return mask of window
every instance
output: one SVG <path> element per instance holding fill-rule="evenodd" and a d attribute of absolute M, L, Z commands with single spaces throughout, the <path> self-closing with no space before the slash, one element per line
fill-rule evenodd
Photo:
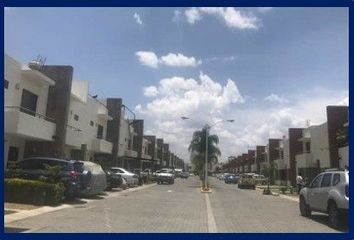
<path fill-rule="evenodd" d="M 97 138 L 100 139 L 104 138 L 103 137 L 103 126 L 99 124 L 98 125 L 97 134 Z"/>
<path fill-rule="evenodd" d="M 36 112 L 36 111 L 38 96 L 30 92 L 25 89 L 23 89 L 21 101 L 21 111 L 30 115 L 35 116 Z"/>
<path fill-rule="evenodd" d="M 340 174 L 337 173 L 333 175 L 332 186 L 336 186 L 340 181 Z"/>
<path fill-rule="evenodd" d="M 90 121 L 90 126 L 94 126 L 94 122 L 92 121 Z"/>
<path fill-rule="evenodd" d="M 332 174 L 331 173 L 327 173 L 323 175 L 322 181 L 321 183 L 321 187 L 329 187 L 331 182 L 331 178 Z"/>
<path fill-rule="evenodd" d="M 74 120 L 77 121 L 79 120 L 79 116 L 76 114 L 74 114 Z"/>
<path fill-rule="evenodd" d="M 311 143 L 310 142 L 306 142 L 306 147 L 305 145 L 306 149 L 306 153 L 310 153 L 311 149 Z"/>
<path fill-rule="evenodd" d="M 310 188 L 318 188 L 320 185 L 321 180 L 323 175 L 320 175 L 316 177 L 312 182 L 310 186 L 312 187 Z"/>
<path fill-rule="evenodd" d="M 18 147 L 10 146 L 9 148 L 8 157 L 8 161 L 17 161 L 18 159 L 19 152 L 19 148 Z"/>
<path fill-rule="evenodd" d="M 9 82 L 5 79 L 4 80 L 4 88 L 7 89 L 8 89 Z"/>

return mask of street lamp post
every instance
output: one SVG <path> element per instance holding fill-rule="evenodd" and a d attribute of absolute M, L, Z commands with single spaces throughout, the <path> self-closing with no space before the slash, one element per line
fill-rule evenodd
<path fill-rule="evenodd" d="M 207 191 L 209 190 L 208 183 L 208 146 L 209 130 L 214 126 L 219 123 L 224 122 L 234 122 L 233 118 L 228 120 L 222 120 L 218 121 L 213 124 L 209 126 L 208 124 L 205 125 L 205 129 L 206 133 L 205 132 L 206 138 L 206 143 L 205 160 L 205 166 L 204 183 L 204 188 L 203 190 Z M 190 120 L 190 118 L 183 116 L 180 118 L 183 120 Z"/>
<path fill-rule="evenodd" d="M 206 123 L 206 134 L 205 132 L 206 138 L 206 144 L 205 161 L 205 172 L 204 176 L 205 174 L 204 185 L 204 189 L 208 189 L 208 178 L 207 180 L 208 174 L 208 129 L 209 127 Z"/>

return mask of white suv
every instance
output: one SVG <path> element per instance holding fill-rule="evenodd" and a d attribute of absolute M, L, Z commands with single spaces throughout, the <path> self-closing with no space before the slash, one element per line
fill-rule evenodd
<path fill-rule="evenodd" d="M 315 211 L 329 214 L 329 221 L 330 225 L 334 228 L 339 228 L 341 221 L 348 217 L 349 203 L 349 171 L 330 170 L 322 173 L 316 176 L 311 183 L 300 191 L 299 199 L 299 203 L 300 211 L 302 216 L 311 217 L 311 211 Z"/>

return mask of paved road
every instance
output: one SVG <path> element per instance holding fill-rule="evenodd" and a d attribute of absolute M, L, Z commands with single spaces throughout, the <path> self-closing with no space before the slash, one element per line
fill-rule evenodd
<path fill-rule="evenodd" d="M 44 214 L 11 223 L 11 227 L 31 229 L 31 232 L 239 232 L 337 232 L 326 225 L 327 217 L 323 215 L 316 215 L 310 220 L 299 215 L 298 206 L 296 202 L 278 197 L 262 195 L 259 191 L 237 189 L 235 185 L 228 185 L 214 178 L 209 179 L 213 189 L 213 194 L 201 194 L 199 187 L 200 183 L 197 177 L 193 177 L 186 180 L 177 178 L 174 185 L 158 185 L 137 191 L 121 193 L 117 192 L 111 193 L 103 199 L 86 203 L 84 201 L 73 205 L 74 207 Z"/>

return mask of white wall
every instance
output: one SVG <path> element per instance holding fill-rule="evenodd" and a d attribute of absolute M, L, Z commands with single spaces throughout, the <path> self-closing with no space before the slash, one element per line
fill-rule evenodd
<path fill-rule="evenodd" d="M 12 146 L 19 147 L 19 159 L 20 161 L 23 157 L 26 140 L 33 138 L 51 141 L 55 130 L 55 124 L 21 112 L 17 109 L 4 108 L 5 122 L 5 128 L 4 161 L 5 167 L 8 156 L 9 147 Z M 4 75 L 5 79 L 9 82 L 8 89 L 4 89 L 4 106 L 20 107 L 23 88 L 38 96 L 36 112 L 46 116 L 46 111 L 49 85 L 54 83 L 51 83 L 37 79 L 31 79 L 25 74 L 23 69 L 26 69 L 27 72 L 32 73 L 30 69 L 21 65 L 21 64 L 9 56 L 5 54 Z M 5 133 L 9 132 L 13 133 L 10 135 Z"/>
<path fill-rule="evenodd" d="M 81 130 L 81 144 L 87 144 L 87 148 L 89 151 L 92 150 L 92 140 L 97 138 L 97 132 L 99 124 L 103 126 L 103 141 L 106 137 L 107 127 L 107 118 L 102 117 L 98 116 L 99 110 L 103 106 L 98 100 L 88 96 L 88 88 L 82 87 L 87 90 L 86 92 L 86 102 L 81 100 L 85 99 L 83 96 L 84 95 L 83 91 L 80 92 L 80 96 L 72 94 L 70 101 L 70 104 L 68 120 L 68 125 L 77 128 Z M 74 80 L 73 86 L 81 86 L 85 86 L 85 83 L 77 83 Z M 79 116 L 78 122 L 74 118 L 75 114 Z M 93 126 L 89 125 L 92 120 L 94 122 Z"/>
<path fill-rule="evenodd" d="M 316 165 L 316 160 L 320 160 L 320 167 L 323 168 L 329 168 L 330 166 L 329 148 L 328 137 L 328 130 L 327 123 L 325 123 L 318 126 L 315 126 L 310 128 L 311 138 L 311 150 L 313 161 Z"/>

